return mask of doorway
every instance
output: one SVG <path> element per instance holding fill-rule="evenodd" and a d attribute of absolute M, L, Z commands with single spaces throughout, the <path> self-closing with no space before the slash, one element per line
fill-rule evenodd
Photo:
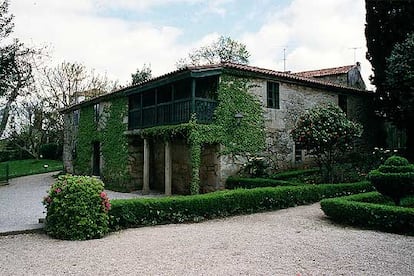
<path fill-rule="evenodd" d="M 100 142 L 95 141 L 94 143 L 93 141 L 93 162 L 92 171 L 92 175 L 96 176 L 100 176 Z"/>

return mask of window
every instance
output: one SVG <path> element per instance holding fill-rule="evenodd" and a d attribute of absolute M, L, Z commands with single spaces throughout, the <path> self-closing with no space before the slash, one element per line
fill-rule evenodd
<path fill-rule="evenodd" d="M 99 113 L 100 105 L 99 103 L 98 103 L 94 105 L 94 117 L 95 123 L 98 123 L 99 122 L 99 118 L 100 112 Z"/>
<path fill-rule="evenodd" d="M 172 87 L 171 85 L 167 85 L 165 86 L 159 87 L 157 90 L 157 104 L 172 102 Z"/>
<path fill-rule="evenodd" d="M 132 110 L 141 108 L 141 95 L 139 94 L 137 95 L 133 95 L 129 97 L 129 110 Z"/>
<path fill-rule="evenodd" d="M 208 77 L 196 79 L 196 89 L 195 93 L 197 98 L 215 99 L 216 98 L 216 94 L 218 90 L 218 76 L 211 76 L 213 77 Z"/>
<path fill-rule="evenodd" d="M 346 115 L 347 113 L 347 96 L 345 95 L 338 95 L 338 105 L 342 110 Z"/>
<path fill-rule="evenodd" d="M 79 117 L 80 113 L 79 110 L 74 110 L 73 113 L 73 124 L 74 126 L 78 126 L 79 124 Z"/>
<path fill-rule="evenodd" d="M 295 163 L 298 163 L 303 162 L 303 146 L 299 143 L 295 143 Z"/>
<path fill-rule="evenodd" d="M 279 101 L 279 83 L 271 82 L 267 82 L 267 107 L 269 108 L 278 109 L 280 108 Z"/>
<path fill-rule="evenodd" d="M 191 83 L 191 79 L 186 79 L 178 81 L 174 85 L 174 98 L 175 100 L 186 99 L 191 97 L 191 88 L 192 84 Z"/>
<path fill-rule="evenodd" d="M 155 105 L 156 100 L 155 95 L 155 90 L 149 90 L 151 91 L 147 91 L 142 94 L 142 106 L 145 107 L 151 106 Z"/>

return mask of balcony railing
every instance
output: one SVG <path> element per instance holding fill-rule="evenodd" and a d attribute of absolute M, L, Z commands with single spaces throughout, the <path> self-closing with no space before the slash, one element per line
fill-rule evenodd
<path fill-rule="evenodd" d="M 197 118 L 197 122 L 202 123 L 209 123 L 212 121 L 217 102 L 214 100 L 200 98 L 196 98 L 194 102 L 194 106 L 193 108 L 191 99 L 178 100 L 171 102 L 164 103 L 132 110 L 129 111 L 129 130 L 138 129 L 151 127 L 155 126 L 175 124 L 189 122 L 192 113 L 195 113 Z"/>

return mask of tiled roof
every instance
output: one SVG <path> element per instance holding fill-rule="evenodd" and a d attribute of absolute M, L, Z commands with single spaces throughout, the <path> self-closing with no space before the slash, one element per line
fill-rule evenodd
<path fill-rule="evenodd" d="M 300 75 L 289 73 L 277 71 L 252 66 L 230 63 L 226 63 L 222 65 L 225 68 L 231 68 L 247 72 L 257 73 L 276 77 L 287 80 L 293 81 L 307 85 L 319 85 L 329 89 L 330 88 L 337 88 L 357 92 L 368 92 L 368 91 L 339 84 L 320 79 L 309 77 L 305 77 Z M 342 66 L 337 68 L 343 68 Z M 343 67 L 348 67 L 347 65 Z"/>
<path fill-rule="evenodd" d="M 62 110 L 63 111 L 72 109 L 76 106 L 82 105 L 88 102 L 96 102 L 109 97 L 120 96 L 128 90 L 161 80 L 169 78 L 184 72 L 193 71 L 222 70 L 234 70 L 243 73 L 248 73 L 261 75 L 270 77 L 274 77 L 283 80 L 298 83 L 309 86 L 316 86 L 331 89 L 337 88 L 346 91 L 360 93 L 368 93 L 368 91 L 347 86 L 315 78 L 302 76 L 300 73 L 290 73 L 272 70 L 253 66 L 233 63 L 224 63 L 220 64 L 195 66 L 190 66 L 182 68 L 134 85 L 125 87 L 113 92 L 102 95 L 69 107 Z M 353 66 L 346 66 L 328 69 L 316 70 L 319 71 L 331 70 L 331 72 L 340 72 L 346 68 L 352 68 Z M 332 69 L 337 69 L 336 71 Z"/>
<path fill-rule="evenodd" d="M 307 77 L 320 77 L 330 75 L 344 74 L 349 72 L 355 65 L 346 65 L 348 66 L 343 66 L 339 67 L 322 69 L 316 70 L 305 71 L 294 73 L 293 74 L 298 76 Z"/>

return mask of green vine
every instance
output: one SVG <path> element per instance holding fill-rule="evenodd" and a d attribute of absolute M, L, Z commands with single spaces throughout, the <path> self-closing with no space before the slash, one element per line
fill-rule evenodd
<path fill-rule="evenodd" d="M 110 105 L 104 108 L 104 113 L 109 115 L 106 119 L 106 126 L 101 133 L 102 147 L 102 154 L 105 164 L 103 168 L 102 175 L 104 182 L 110 187 L 118 189 L 127 186 L 132 181 L 128 169 L 128 142 L 127 138 L 123 133 L 126 129 L 126 124 L 123 123 L 123 119 L 127 114 L 127 98 L 117 98 L 112 101 Z"/>
<path fill-rule="evenodd" d="M 93 106 L 87 106 L 81 109 L 78 129 L 77 152 L 74 162 L 75 174 L 87 175 L 91 174 L 93 148 L 92 146 L 93 142 L 100 142 L 102 155 L 105 165 L 102 172 L 102 177 L 107 187 L 110 187 L 116 190 L 128 190 L 127 186 L 130 184 L 131 177 L 128 171 L 128 143 L 127 138 L 123 133 L 126 129 L 126 124 L 122 123 L 127 111 L 127 98 L 118 98 L 112 100 L 110 105 L 104 107 L 103 115 L 99 117 L 99 127 L 94 118 L 94 110 Z"/>
<path fill-rule="evenodd" d="M 92 153 L 93 155 L 92 142 L 95 141 L 99 141 L 100 136 L 95 123 L 94 118 L 94 111 L 93 106 L 88 106 L 81 109 L 80 114 L 78 130 L 78 134 L 76 152 L 76 157 L 74 161 L 74 170 L 75 174 L 84 175 L 91 175 Z"/>
<path fill-rule="evenodd" d="M 221 131 L 218 135 L 224 147 L 222 154 L 254 154 L 264 150 L 265 140 L 263 110 L 258 98 L 247 91 L 250 87 L 248 79 L 232 77 L 233 76 L 223 75 L 221 81 L 218 93 L 218 100 L 219 104 L 215 112 L 215 120 L 213 124 L 219 127 Z M 235 114 L 240 113 L 244 116 L 238 125 L 236 121 Z"/>

